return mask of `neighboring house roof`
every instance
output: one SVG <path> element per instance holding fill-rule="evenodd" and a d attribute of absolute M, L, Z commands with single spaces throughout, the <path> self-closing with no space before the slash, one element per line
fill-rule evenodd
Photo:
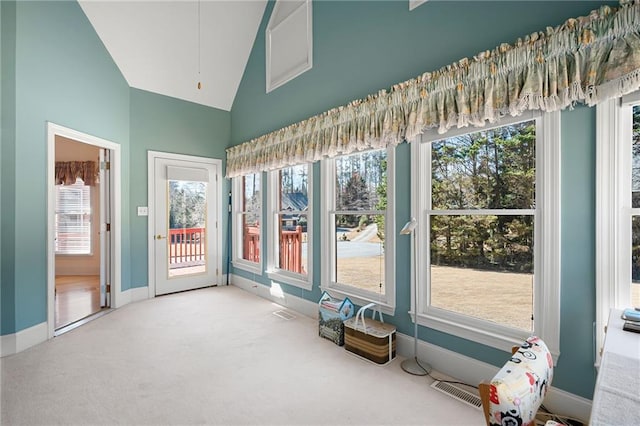
<path fill-rule="evenodd" d="M 291 193 L 283 193 L 281 198 L 282 202 L 282 210 L 306 211 L 308 208 L 308 199 L 307 195 L 301 192 L 293 192 Z"/>

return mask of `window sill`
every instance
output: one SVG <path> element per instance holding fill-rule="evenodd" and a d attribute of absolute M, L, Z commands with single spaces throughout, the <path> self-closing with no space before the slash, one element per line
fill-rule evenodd
<path fill-rule="evenodd" d="M 418 325 L 423 326 L 471 341 L 511 353 L 511 348 L 515 345 L 519 345 L 531 335 L 529 331 L 522 330 L 508 329 L 504 327 L 487 325 L 485 328 L 483 321 L 478 320 L 475 325 L 461 322 L 455 319 L 455 314 L 436 314 L 418 314 Z M 556 364 L 560 354 L 552 351 L 551 353 L 555 364 Z M 413 322 L 414 315 L 414 311 L 408 311 Z M 545 336 L 540 335 L 541 340 L 545 340 Z"/>
<path fill-rule="evenodd" d="M 232 261 L 233 267 L 244 271 L 262 276 L 262 271 L 261 264 L 253 262 L 249 262 L 241 259 L 236 259 Z"/>
<path fill-rule="evenodd" d="M 271 271 L 267 271 L 267 275 L 269 279 L 276 281 L 280 283 L 297 287 L 308 291 L 312 291 L 312 283 L 308 280 L 302 279 L 302 276 L 295 274 L 295 276 L 279 270 L 275 270 Z"/>

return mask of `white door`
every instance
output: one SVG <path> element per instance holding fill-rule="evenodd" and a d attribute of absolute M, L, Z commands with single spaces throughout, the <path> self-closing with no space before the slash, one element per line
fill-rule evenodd
<path fill-rule="evenodd" d="M 219 253 L 217 253 L 218 229 L 218 202 L 217 185 L 218 165 L 206 159 L 187 160 L 172 158 L 154 157 L 154 187 L 153 224 L 154 232 L 151 236 L 154 247 L 153 261 L 155 265 L 155 295 L 159 295 L 205 287 L 219 284 Z"/>

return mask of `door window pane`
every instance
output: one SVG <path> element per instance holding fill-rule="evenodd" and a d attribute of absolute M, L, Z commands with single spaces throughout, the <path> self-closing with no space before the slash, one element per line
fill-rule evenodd
<path fill-rule="evenodd" d="M 168 180 L 169 196 L 169 208 L 167 240 L 168 246 L 168 276 L 171 277 L 203 273 L 207 270 L 206 241 L 207 183 L 190 181 L 174 180 Z"/>

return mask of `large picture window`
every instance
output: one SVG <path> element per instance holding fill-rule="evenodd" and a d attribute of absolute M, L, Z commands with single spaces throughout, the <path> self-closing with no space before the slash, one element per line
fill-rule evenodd
<path fill-rule="evenodd" d="M 546 251 L 559 253 L 558 237 L 547 238 L 550 229 L 559 224 L 552 219 L 557 191 L 550 182 L 557 173 L 559 149 L 556 155 L 550 155 L 550 135 L 541 118 L 532 118 L 521 121 L 506 122 L 496 127 L 441 136 L 426 134 L 414 149 L 414 166 L 421 171 L 414 184 L 418 222 L 419 246 L 418 277 L 424 297 L 419 300 L 419 319 L 426 325 L 495 347 L 508 348 L 511 344 L 533 333 L 553 342 L 559 328 L 546 314 L 559 304 L 559 278 L 552 277 L 550 272 L 559 267 L 547 263 Z M 551 161 L 544 165 L 544 155 Z M 557 355 L 557 341 L 552 351 Z"/>
<path fill-rule="evenodd" d="M 55 254 L 78 255 L 91 255 L 92 236 L 91 233 L 92 226 L 91 193 L 90 186 L 84 184 L 84 183 L 79 177 L 73 185 L 56 185 L 55 234 Z"/>
<path fill-rule="evenodd" d="M 234 239 L 236 248 L 234 252 L 234 266 L 249 270 L 253 272 L 261 272 L 262 268 L 262 255 L 261 251 L 262 231 L 261 221 L 262 213 L 262 182 L 260 173 L 256 173 L 235 178 L 233 189 L 234 207 L 236 224 L 234 228 L 236 234 Z"/>
<path fill-rule="evenodd" d="M 393 225 L 394 221 L 392 211 L 386 207 L 393 204 L 393 182 L 394 152 L 391 148 L 386 150 L 376 150 L 338 157 L 324 162 L 324 182 L 326 189 L 324 196 L 323 252 L 328 254 L 323 258 L 325 266 L 327 287 L 365 301 L 374 301 L 390 307 L 395 306 L 394 245 Z"/>
<path fill-rule="evenodd" d="M 311 278 L 311 228 L 312 210 L 311 206 L 312 192 L 311 166 L 306 164 L 283 168 L 269 173 L 269 242 L 269 276 L 283 282 L 310 290 L 312 285 Z"/>

